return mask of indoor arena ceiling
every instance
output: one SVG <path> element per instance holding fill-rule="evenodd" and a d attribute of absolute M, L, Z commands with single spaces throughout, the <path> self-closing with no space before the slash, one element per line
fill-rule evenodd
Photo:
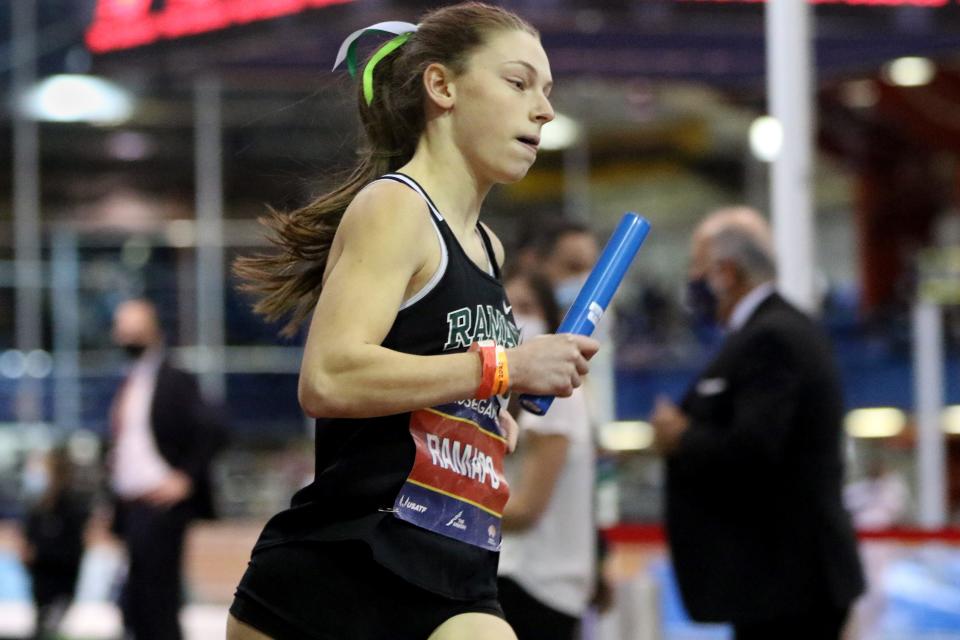
<path fill-rule="evenodd" d="M 110 52 L 91 52 L 83 41 L 96 17 L 107 1 L 126 8 L 139 6 L 154 16 L 175 6 L 188 13 L 240 0 L 37 0 L 39 75 L 68 72 L 94 73 L 113 79 L 136 95 L 138 107 L 123 129 L 143 134 L 153 150 L 141 165 L 163 173 L 172 182 L 189 183 L 193 120 L 192 85 L 198 77 L 214 76 L 222 79 L 226 154 L 242 163 L 267 168 L 268 180 L 301 174 L 303 168 L 323 166 L 325 158 L 343 157 L 355 127 L 351 82 L 345 73 L 329 71 L 340 40 L 357 27 L 388 19 L 414 19 L 433 4 L 416 0 L 243 0 L 248 6 L 293 7 L 286 15 Z M 563 111 L 590 121 L 592 149 L 603 152 L 605 141 L 629 140 L 647 149 L 683 145 L 696 138 L 694 123 L 718 119 L 730 104 L 756 114 L 764 109 L 764 26 L 763 3 L 663 0 L 517 0 L 501 3 L 524 14 L 540 28 L 557 83 L 556 103 Z M 833 108 L 824 112 L 828 125 L 843 134 L 846 120 L 857 123 L 919 110 L 931 124 L 920 134 L 937 143 L 936 126 L 954 126 L 937 114 L 959 112 L 960 2 L 943 0 L 883 1 L 901 6 L 862 6 L 863 0 L 817 2 L 814 11 L 816 79 Z M 94 127 L 45 125 L 41 138 L 44 157 L 49 164 L 48 187 L 75 179 L 75 167 L 117 167 L 110 150 L 117 136 Z M 880 81 L 880 68 L 888 61 L 904 55 L 932 57 L 939 67 L 938 84 L 919 92 L 879 87 L 876 111 L 848 105 L 842 87 L 847 81 Z M 0 80 L 9 84 L 11 16 L 12 0 L 0 6 Z M 3 119 L 0 137 L 9 140 L 9 119 Z M 924 3 L 945 5 L 933 8 L 913 5 Z M 302 8 L 331 2 L 330 7 Z"/>

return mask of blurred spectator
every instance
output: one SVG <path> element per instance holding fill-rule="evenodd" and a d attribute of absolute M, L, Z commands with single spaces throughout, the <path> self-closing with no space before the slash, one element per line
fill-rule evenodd
<path fill-rule="evenodd" d="M 518 220 L 518 227 L 514 236 L 515 243 L 509 252 L 510 260 L 507 270 L 517 273 L 533 273 L 539 269 L 541 246 L 557 218 L 553 215 L 547 216 L 530 212 L 529 214 Z"/>
<path fill-rule="evenodd" d="M 542 226 L 540 235 L 528 242 L 536 247 L 537 262 L 535 270 L 544 275 L 551 285 L 562 316 L 573 303 L 587 279 L 599 256 L 599 248 L 596 237 L 590 228 L 578 222 L 561 219 L 554 219 Z M 601 349 L 591 361 L 591 373 L 585 384 L 587 403 L 592 424 L 604 424 L 615 419 L 614 376 L 616 350 L 613 339 L 615 314 L 607 312 L 596 327 L 592 337 L 601 343 Z"/>
<path fill-rule="evenodd" d="M 880 457 L 874 457 L 868 464 L 866 477 L 849 484 L 844 488 L 844 502 L 852 515 L 854 523 L 858 529 L 871 530 L 879 530 L 889 528 L 902 523 L 906 515 L 909 504 L 909 489 L 902 474 L 888 467 Z"/>
<path fill-rule="evenodd" d="M 599 251 L 596 239 L 590 229 L 584 225 L 576 222 L 562 220 L 548 227 L 535 243 L 539 260 L 539 269 L 550 282 L 553 287 L 557 302 L 562 312 L 567 310 L 572 304 L 597 260 Z"/>
<path fill-rule="evenodd" d="M 42 459 L 42 466 L 34 467 L 29 474 L 26 488 L 29 494 L 36 490 L 35 500 L 28 510 L 24 524 L 25 543 L 22 550 L 22 560 L 31 577 L 33 595 L 36 611 L 35 640 L 55 638 L 61 622 L 73 598 L 82 560 L 84 530 L 89 514 L 89 502 L 72 487 L 72 467 L 66 448 L 58 447 L 49 451 Z"/>
<path fill-rule="evenodd" d="M 155 307 L 147 300 L 131 300 L 119 305 L 114 317 L 113 339 L 134 361 L 115 397 L 111 411 L 112 448 L 110 455 L 112 489 L 116 496 L 113 528 L 128 548 L 129 570 L 121 601 L 125 631 L 138 640 L 181 639 L 178 615 L 181 604 L 181 580 L 183 545 L 186 527 L 192 518 L 213 516 L 208 468 L 213 456 L 223 443 L 224 429 L 201 397 L 194 377 L 169 365 Z"/>
<path fill-rule="evenodd" d="M 546 415 L 538 416 L 525 412 L 520 415 L 521 440 L 516 453 L 507 460 L 507 475 L 511 488 L 511 496 L 503 516 L 503 539 L 498 582 L 499 599 L 507 619 L 520 640 L 573 640 L 594 588 L 595 560 L 595 531 L 593 515 L 594 447 L 586 403 L 581 389 L 576 389 L 571 397 L 556 399 Z M 505 288 L 524 341 L 555 331 L 559 323 L 559 311 L 549 283 L 542 276 L 520 273 L 508 279 Z"/>
<path fill-rule="evenodd" d="M 733 623 L 736 640 L 839 639 L 852 602 L 863 590 L 863 577 L 850 518 L 843 508 L 842 403 L 838 375 L 828 342 L 814 322 L 778 295 L 774 288 L 775 267 L 768 225 L 756 211 L 740 207 L 716 211 L 704 220 L 693 235 L 690 288 L 692 307 L 722 322 L 729 332 L 718 354 L 686 394 L 679 408 L 661 397 L 651 420 L 658 450 L 667 456 L 666 522 L 672 557 L 683 600 L 694 621 Z"/>

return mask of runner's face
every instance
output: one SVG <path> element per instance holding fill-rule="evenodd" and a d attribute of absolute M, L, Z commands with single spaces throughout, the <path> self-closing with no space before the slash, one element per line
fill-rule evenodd
<path fill-rule="evenodd" d="M 549 61 L 538 39 L 523 31 L 511 30 L 492 34 L 486 43 L 471 55 L 465 72 L 456 80 L 457 96 L 453 109 L 455 141 L 481 179 L 493 183 L 508 183 L 522 179 L 536 158 L 542 126 L 555 117 L 549 99 L 552 83 Z"/>

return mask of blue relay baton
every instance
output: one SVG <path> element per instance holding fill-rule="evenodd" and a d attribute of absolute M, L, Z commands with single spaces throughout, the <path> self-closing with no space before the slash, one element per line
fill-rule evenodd
<path fill-rule="evenodd" d="M 631 212 L 625 214 L 601 253 L 597 262 L 556 332 L 591 336 L 644 241 L 650 229 L 650 223 L 644 218 Z M 519 402 L 524 409 L 537 415 L 545 415 L 555 397 L 521 394 Z"/>

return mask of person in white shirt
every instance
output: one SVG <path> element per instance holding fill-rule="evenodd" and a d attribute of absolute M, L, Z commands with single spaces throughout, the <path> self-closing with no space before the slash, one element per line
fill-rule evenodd
<path fill-rule="evenodd" d="M 109 482 L 114 498 L 113 531 L 124 541 L 129 557 L 129 571 L 120 602 L 126 634 L 138 640 L 179 640 L 182 636 L 178 618 L 182 589 L 181 569 L 185 531 L 192 518 L 213 516 L 208 467 L 216 451 L 223 446 L 225 432 L 218 418 L 201 397 L 195 377 L 168 364 L 164 348 L 164 341 L 154 304 L 140 298 L 122 303 L 114 314 L 113 339 L 133 360 L 116 394 L 110 412 Z"/>
<path fill-rule="evenodd" d="M 499 598 L 507 619 L 520 640 L 563 640 L 575 638 L 581 617 L 588 605 L 594 588 L 596 544 L 593 513 L 594 449 L 586 400 L 582 389 L 576 389 L 571 397 L 556 399 L 545 416 L 523 413 L 519 419 L 522 434 L 517 452 L 507 460 L 506 473 L 511 486 L 511 496 L 503 516 L 503 538 L 498 581 Z M 555 331 L 559 322 L 559 312 L 549 282 L 538 276 L 521 274 L 508 279 L 505 286 L 524 341 Z"/>
<path fill-rule="evenodd" d="M 877 454 L 868 462 L 867 471 L 864 477 L 848 484 L 844 488 L 844 502 L 852 517 L 857 530 L 882 530 L 902 524 L 907 517 L 910 500 L 910 492 L 906 481 L 901 473 L 887 465 L 884 460 Z"/>

